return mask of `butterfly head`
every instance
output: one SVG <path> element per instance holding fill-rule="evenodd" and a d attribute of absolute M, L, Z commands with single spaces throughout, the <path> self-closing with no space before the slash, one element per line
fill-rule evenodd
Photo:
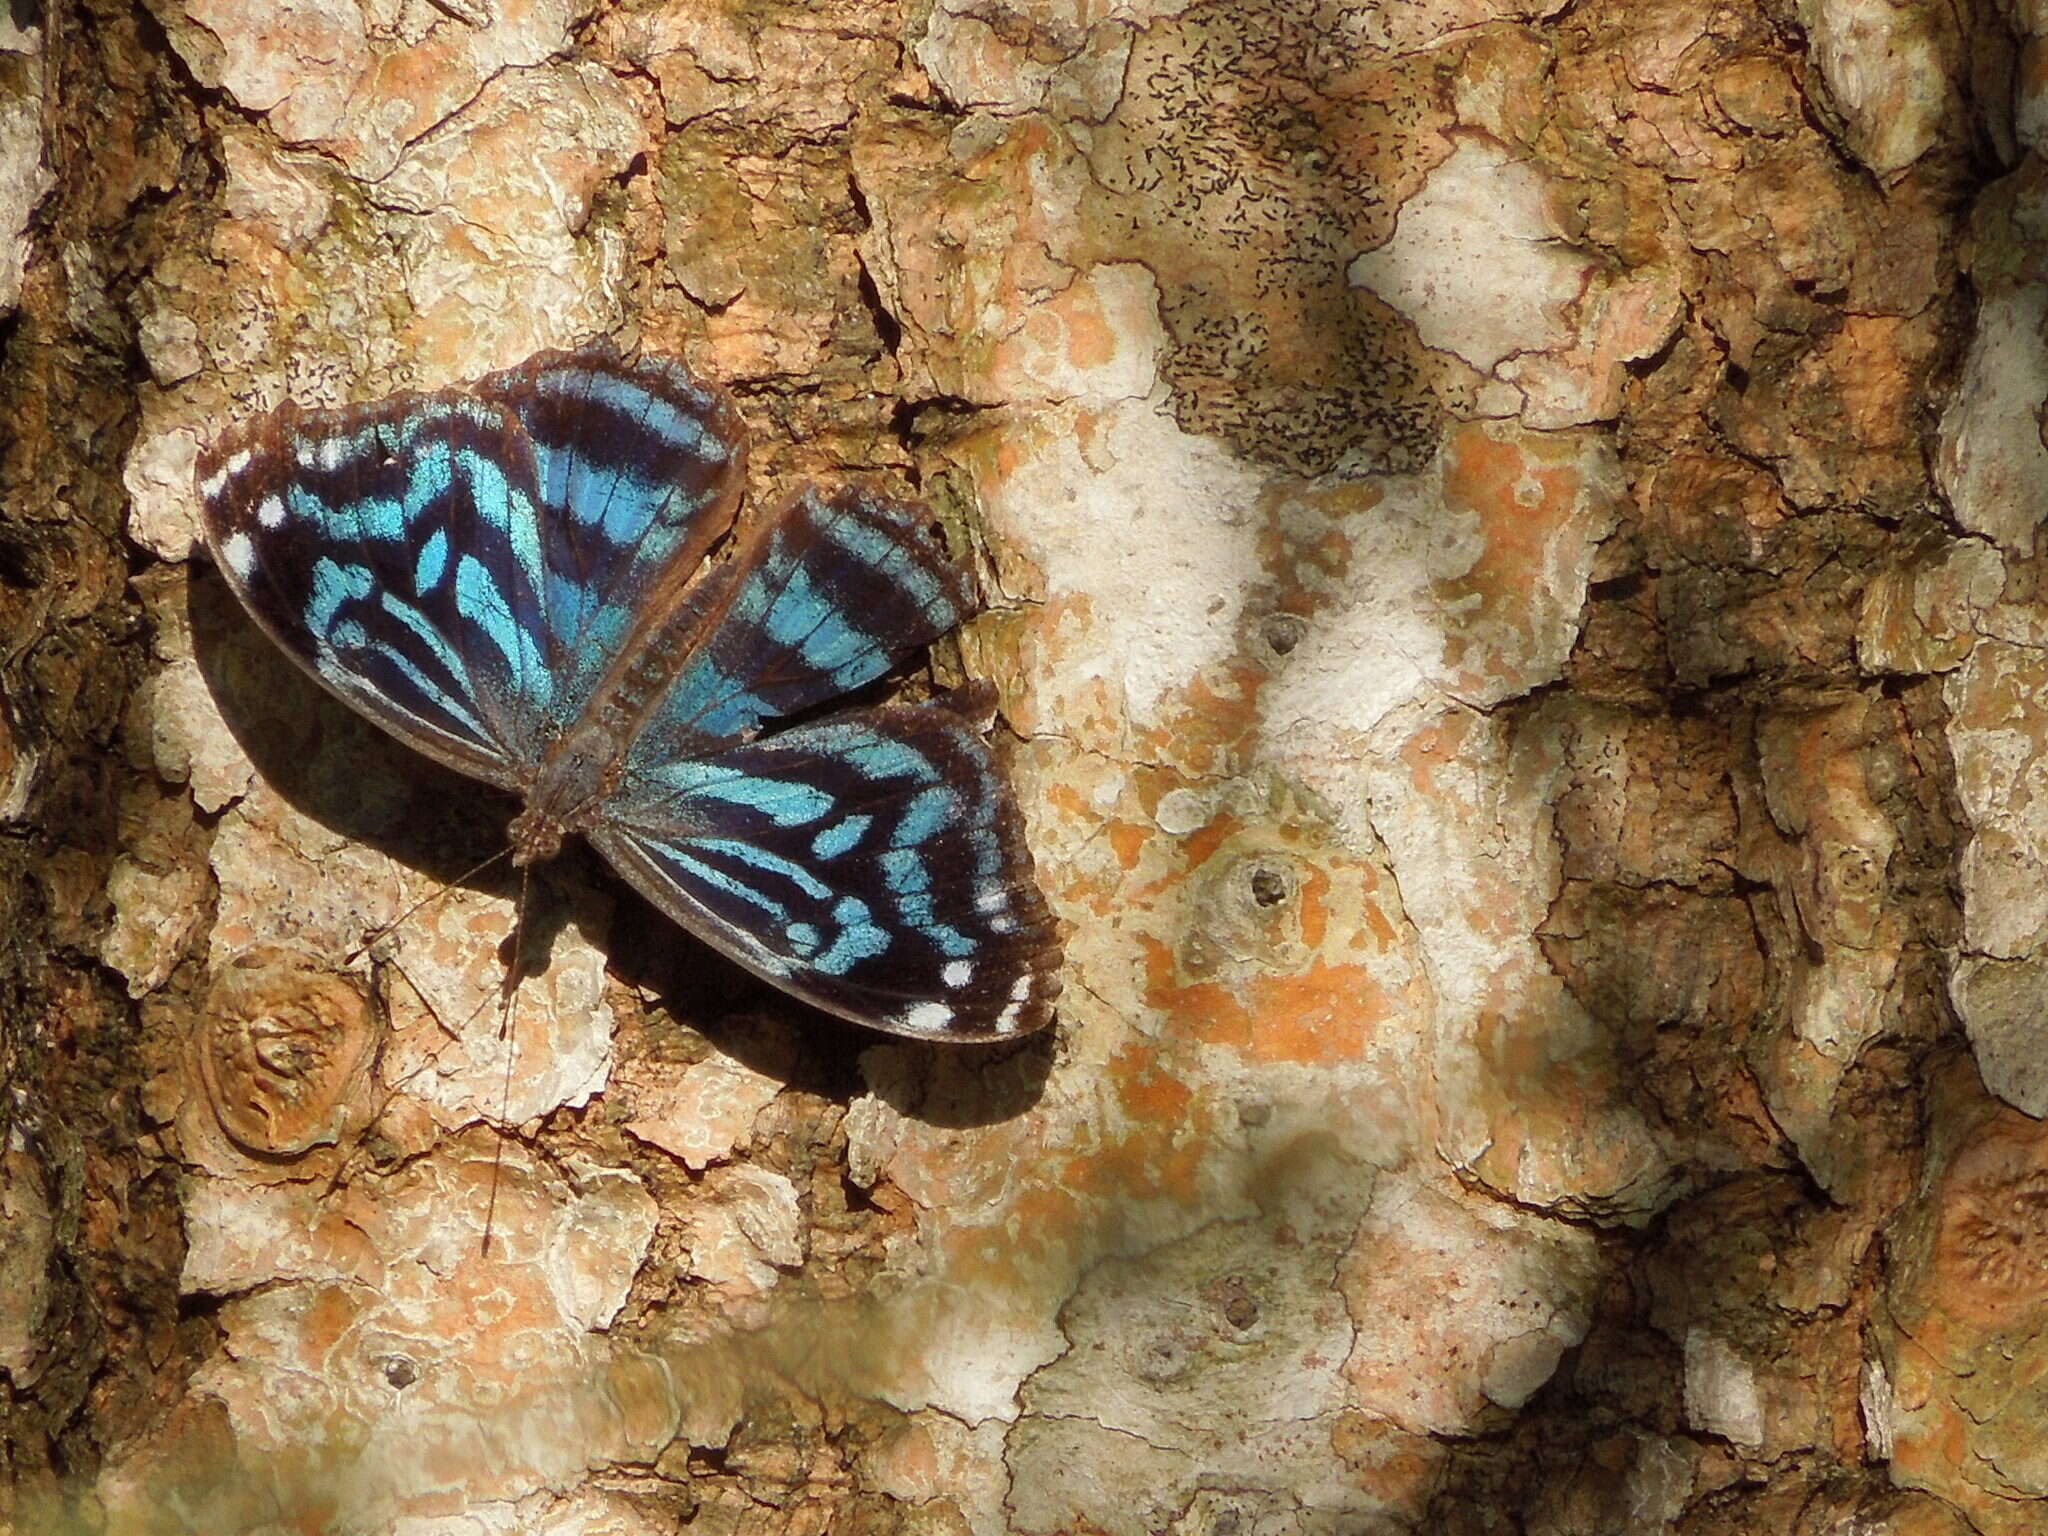
<path fill-rule="evenodd" d="M 513 818 L 507 829 L 514 868 L 523 868 L 552 859 L 558 855 L 570 830 L 562 821 L 539 807 L 530 805 Z"/>

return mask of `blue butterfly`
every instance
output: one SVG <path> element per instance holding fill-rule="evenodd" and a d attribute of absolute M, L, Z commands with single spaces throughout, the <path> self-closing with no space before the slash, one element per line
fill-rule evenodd
<path fill-rule="evenodd" d="M 578 833 L 672 920 L 770 982 L 835 1015 L 896 1034 L 958 1042 L 1013 1037 L 1047 1024 L 1058 989 L 1059 931 L 1037 886 L 1009 790 L 968 715 L 987 713 L 993 693 L 980 686 L 943 701 L 819 711 L 827 702 L 876 679 L 977 610 L 970 582 L 940 545 L 929 509 L 866 489 L 803 490 L 769 517 L 738 519 L 747 434 L 731 402 L 670 361 L 553 351 L 464 387 L 331 410 L 284 409 L 230 432 L 198 461 L 205 539 L 228 582 L 258 624 L 324 687 L 412 748 L 524 799 L 508 831 L 515 865 L 548 859 Z"/>

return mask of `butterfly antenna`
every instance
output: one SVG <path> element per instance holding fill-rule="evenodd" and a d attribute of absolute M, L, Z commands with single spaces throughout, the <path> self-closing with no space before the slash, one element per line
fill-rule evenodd
<path fill-rule="evenodd" d="M 513 1001 L 522 976 L 524 941 L 531 870 L 522 868 L 510 957 L 501 986 L 499 1038 L 504 1048 L 505 1060 L 499 1120 L 501 1127 L 495 1146 L 482 1247 L 482 1256 L 489 1256 L 506 1136 L 502 1128 L 509 1111 L 509 1098 L 516 1047 L 516 1036 L 511 1028 Z"/>
<path fill-rule="evenodd" d="M 462 1039 L 469 1026 L 486 1007 L 490 1006 L 493 1000 L 487 996 L 482 999 L 458 1022 L 452 1026 L 443 1021 L 438 1014 L 430 1014 L 447 1038 L 412 1069 L 394 1080 L 392 1088 L 393 1093 L 408 1086 L 423 1073 L 437 1064 L 441 1055 L 451 1046 Z"/>
<path fill-rule="evenodd" d="M 394 918 L 372 931 L 348 955 L 344 963 L 351 964 L 426 906 L 441 899 L 454 887 L 465 884 L 510 854 L 511 850 L 508 846 L 413 903 Z"/>

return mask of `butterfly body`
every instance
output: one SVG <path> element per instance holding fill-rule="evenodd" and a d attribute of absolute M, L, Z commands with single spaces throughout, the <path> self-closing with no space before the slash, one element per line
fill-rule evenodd
<path fill-rule="evenodd" d="M 602 814 L 603 802 L 617 790 L 623 771 L 623 748 L 615 733 L 600 723 L 583 721 L 546 751 L 522 812 L 508 826 L 513 866 L 523 868 L 556 856 L 568 834 L 590 832 Z"/>
<path fill-rule="evenodd" d="M 524 799 L 508 831 L 515 865 L 542 862 L 579 834 L 671 918 L 744 965 L 829 1012 L 895 1033 L 950 1041 L 1002 1038 L 1044 1025 L 1059 987 L 1057 929 L 1037 887 L 1010 792 L 972 721 L 944 702 L 826 710 L 974 612 L 972 586 L 937 541 L 927 509 L 861 488 L 803 491 L 770 515 L 736 522 L 744 476 L 745 434 L 731 403 L 672 363 L 554 352 L 460 388 L 320 412 L 287 408 L 230 433 L 200 458 L 205 538 L 237 595 L 266 632 L 324 686 L 413 748 Z"/>

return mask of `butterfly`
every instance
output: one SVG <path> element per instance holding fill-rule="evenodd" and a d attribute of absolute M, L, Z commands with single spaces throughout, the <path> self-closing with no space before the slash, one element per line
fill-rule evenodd
<path fill-rule="evenodd" d="M 674 922 L 759 976 L 828 1013 L 897 1035 L 962 1043 L 1019 1036 L 1047 1024 L 1059 989 L 1060 934 L 1034 877 L 1017 807 L 974 717 L 993 713 L 985 684 L 930 702 L 826 706 L 878 679 L 979 609 L 969 577 L 947 554 L 928 508 L 865 488 L 803 489 L 766 516 L 740 516 L 748 436 L 732 401 L 670 359 L 625 360 L 602 348 L 546 353 L 463 386 L 334 409 L 284 408 L 228 432 L 198 458 L 204 539 L 228 583 L 258 625 L 320 684 L 409 747 L 524 800 L 508 829 L 512 862 L 522 868 L 552 857 L 576 834 Z"/>

